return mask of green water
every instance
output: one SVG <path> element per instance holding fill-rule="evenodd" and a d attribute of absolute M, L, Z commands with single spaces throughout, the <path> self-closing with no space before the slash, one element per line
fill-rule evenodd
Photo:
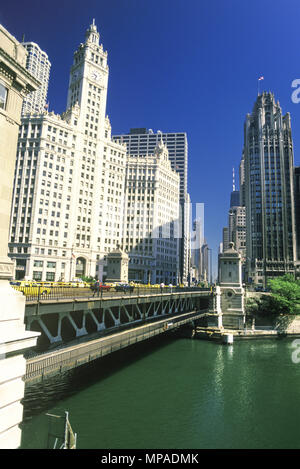
<path fill-rule="evenodd" d="M 42 448 L 46 446 L 48 418 L 46 412 L 63 415 L 65 410 L 69 412 L 72 427 L 78 434 L 77 448 L 82 449 L 163 449 L 242 448 L 300 448 L 300 365 L 292 362 L 292 339 L 236 342 L 232 347 L 205 341 L 186 339 L 156 339 L 127 350 L 121 351 L 80 370 L 69 373 L 62 379 L 51 380 L 41 385 L 26 388 L 25 409 L 23 428 L 22 448 Z"/>

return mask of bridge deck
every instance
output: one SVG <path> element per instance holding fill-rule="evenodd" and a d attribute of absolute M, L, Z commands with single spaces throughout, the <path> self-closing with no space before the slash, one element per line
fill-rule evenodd
<path fill-rule="evenodd" d="M 173 329 L 205 316 L 209 312 L 205 311 L 195 312 L 196 311 L 177 315 L 168 315 L 162 319 L 149 321 L 141 325 L 131 324 L 130 329 L 124 325 L 117 328 L 112 328 L 110 335 L 103 336 L 102 334 L 96 338 L 91 336 L 77 340 L 76 343 L 64 345 L 56 349 L 28 359 L 26 369 L 25 382 L 42 381 L 44 377 L 62 372 L 99 358 L 115 351 Z M 118 328 L 118 332 L 114 331 Z"/>
<path fill-rule="evenodd" d="M 27 300 L 25 310 L 25 316 L 40 314 L 48 314 L 55 313 L 58 311 L 63 312 L 71 310 L 73 311 L 85 309 L 86 310 L 101 308 L 107 308 L 116 307 L 120 305 L 123 306 L 153 302 L 159 302 L 179 299 L 184 298 L 206 298 L 212 295 L 210 290 L 191 290 L 187 291 L 174 291 L 165 293 L 151 292 L 143 292 L 127 294 L 121 294 L 117 292 L 111 294 L 107 293 L 101 297 L 85 296 L 87 297 L 64 297 L 62 298 L 58 297 L 54 298 L 36 299 Z"/>
<path fill-rule="evenodd" d="M 83 298 L 87 299 L 98 298 L 102 299 L 116 297 L 120 298 L 146 296 L 152 295 L 155 296 L 159 296 L 169 294 L 194 292 L 205 294 L 211 293 L 211 288 L 189 287 L 165 287 L 162 291 L 158 288 L 153 288 L 149 287 L 145 288 L 141 287 L 137 287 L 132 291 L 123 292 L 119 291 L 115 291 L 113 287 L 109 291 L 103 290 L 99 290 L 98 292 L 94 292 L 89 288 L 81 288 L 59 287 L 55 286 L 50 288 L 42 287 L 35 288 L 25 287 L 13 287 L 24 294 L 26 298 L 26 303 L 31 304 L 46 300 L 55 301 L 59 301 L 63 299 L 78 299 Z"/>

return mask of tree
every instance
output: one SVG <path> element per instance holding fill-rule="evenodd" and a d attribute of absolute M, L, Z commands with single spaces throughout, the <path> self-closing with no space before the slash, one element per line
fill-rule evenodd
<path fill-rule="evenodd" d="M 83 275 L 79 277 L 85 282 L 90 283 L 91 283 L 95 280 L 96 276 L 95 278 L 90 276 L 88 277 Z"/>
<path fill-rule="evenodd" d="M 271 295 L 272 301 L 274 305 L 279 312 L 283 314 L 295 314 L 299 313 L 300 307 L 300 284 L 299 280 L 295 280 L 292 275 L 286 274 L 284 276 L 272 279 L 268 281 L 271 291 Z"/>
<path fill-rule="evenodd" d="M 271 294 L 262 296 L 259 300 L 257 300 L 249 306 L 249 312 L 255 314 L 266 315 L 270 316 L 272 315 L 287 314 L 291 315 L 300 313 L 300 284 L 299 280 L 295 280 L 292 275 L 287 274 L 278 278 L 270 279 L 268 282 L 268 286 Z"/>

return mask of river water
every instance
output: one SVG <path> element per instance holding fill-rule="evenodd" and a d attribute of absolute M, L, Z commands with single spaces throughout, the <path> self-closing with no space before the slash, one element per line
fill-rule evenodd
<path fill-rule="evenodd" d="M 24 421 L 22 425 L 22 448 L 45 448 L 47 443 L 48 421 L 47 413 L 62 415 L 68 410 L 72 428 L 78 434 L 77 449 L 187 449 L 222 448 L 300 448 L 300 365 L 291 358 L 294 351 L 292 339 L 240 341 L 228 346 L 195 339 L 167 337 L 158 337 L 116 353 L 54 379 L 50 379 L 42 384 L 27 386 L 24 402 Z"/>

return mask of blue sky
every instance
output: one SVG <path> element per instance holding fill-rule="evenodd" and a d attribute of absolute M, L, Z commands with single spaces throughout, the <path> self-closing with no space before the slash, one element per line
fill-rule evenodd
<path fill-rule="evenodd" d="M 189 145 L 189 190 L 193 204 L 201 202 L 205 203 L 205 235 L 216 256 L 223 226 L 227 225 L 227 215 L 232 185 L 232 166 L 237 172 L 243 145 L 243 128 L 245 115 L 252 110 L 257 94 L 257 78 L 262 75 L 261 90 L 272 91 L 281 105 L 283 113 L 291 112 L 295 159 L 295 164 L 300 164 L 300 105 L 291 101 L 291 82 L 300 77 L 300 4 L 298 0 L 177 0 L 53 0 L 49 2 L 42 0 L 17 1 L 0 6 L 0 21 L 19 41 L 25 33 L 25 40 L 37 42 L 47 53 L 52 64 L 49 91 L 50 108 L 60 114 L 65 108 L 69 73 L 74 51 L 84 39 L 85 31 L 94 17 L 101 36 L 101 41 L 108 52 L 110 72 L 107 112 L 111 121 L 113 134 L 126 133 L 132 127 L 145 127 L 166 132 L 187 132 Z"/>

